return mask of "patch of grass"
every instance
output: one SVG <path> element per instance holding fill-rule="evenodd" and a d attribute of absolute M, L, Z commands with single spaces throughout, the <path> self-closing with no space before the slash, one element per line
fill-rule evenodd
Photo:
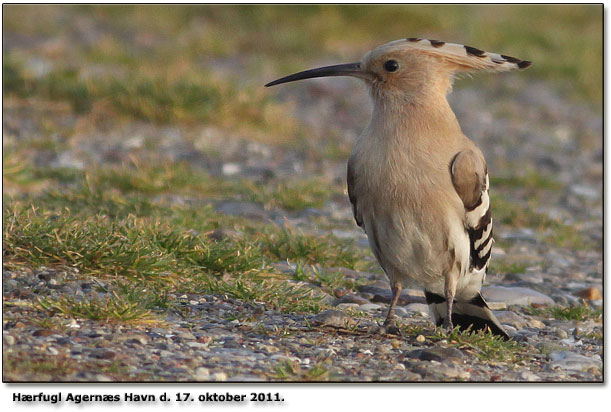
<path fill-rule="evenodd" d="M 194 168 L 185 162 L 172 163 L 161 160 L 156 162 L 144 161 L 132 157 L 130 164 L 119 167 L 91 168 L 86 172 L 67 168 L 36 168 L 22 158 L 10 158 L 5 164 L 5 179 L 16 184 L 27 184 L 45 181 L 52 179 L 63 184 L 73 184 L 81 190 L 51 190 L 44 194 L 46 204 L 52 203 L 87 206 L 87 202 L 103 212 L 105 198 L 113 198 L 113 193 L 120 192 L 123 201 L 118 203 L 128 204 L 127 199 L 139 204 L 141 208 L 150 203 L 150 196 L 165 194 L 183 195 L 200 199 L 232 199 L 258 202 L 269 208 L 275 207 L 290 211 L 298 211 L 310 207 L 321 207 L 334 193 L 338 193 L 340 189 L 315 178 L 296 179 L 286 182 L 271 181 L 267 183 L 257 183 L 246 178 L 236 179 L 228 179 L 212 176 L 203 170 Z M 138 213 L 136 208 L 129 208 L 130 213 Z M 111 210 L 107 210 L 112 215 L 116 215 Z"/>
<path fill-rule="evenodd" d="M 262 245 L 263 252 L 272 259 L 279 261 L 289 260 L 297 263 L 310 265 L 317 264 L 328 267 L 343 267 L 357 270 L 361 261 L 361 252 L 350 242 L 340 240 L 330 235 L 319 237 L 305 235 L 289 227 L 269 228 L 257 235 L 257 239 Z"/>
<path fill-rule="evenodd" d="M 545 214 L 533 211 L 533 207 L 523 206 L 514 202 L 510 202 L 496 194 L 491 194 L 492 215 L 495 222 L 499 222 L 514 227 L 529 227 L 543 233 L 544 240 L 558 246 L 576 249 L 590 246 L 589 242 L 579 233 L 577 229 L 552 218 Z"/>
<path fill-rule="evenodd" d="M 276 206 L 288 211 L 298 211 L 309 207 L 314 208 L 318 208 L 324 205 L 328 201 L 335 190 L 326 183 L 316 179 L 306 179 L 302 180 L 296 180 L 278 183 L 272 187 L 256 188 L 252 183 L 250 189 L 252 199 L 269 206 Z"/>
<path fill-rule="evenodd" d="M 276 279 L 262 275 L 239 275 L 232 279 L 221 279 L 209 276 L 204 276 L 188 282 L 183 288 L 193 293 L 208 293 L 223 294 L 246 302 L 259 303 L 264 303 L 268 309 L 274 309 L 282 312 L 317 313 L 327 307 L 323 302 L 324 295 L 317 291 L 308 287 L 291 284 L 282 278 Z"/>
<path fill-rule="evenodd" d="M 572 320 L 576 321 L 597 320 L 602 319 L 602 309 L 595 309 L 591 307 L 583 301 L 581 304 L 567 307 L 557 306 L 553 306 L 541 308 L 536 308 L 532 306 L 525 308 L 526 312 L 530 315 L 539 316 L 546 318 L 551 318 L 561 320 Z"/>
<path fill-rule="evenodd" d="M 75 113 L 82 114 L 90 112 L 94 102 L 103 101 L 114 110 L 114 115 L 134 118 L 159 123 L 207 123 L 212 121 L 218 126 L 239 132 L 248 129 L 252 132 L 252 125 L 258 125 L 255 134 L 281 136 L 284 141 L 295 132 L 297 127 L 295 121 L 285 113 L 286 107 L 273 101 L 270 95 L 255 87 L 238 87 L 235 83 L 194 66 L 185 72 L 175 74 L 163 73 L 149 74 L 150 70 L 134 71 L 129 75 L 110 73 L 87 78 L 75 68 L 65 67 L 54 70 L 40 77 L 32 75 L 9 54 L 5 54 L 7 61 L 2 69 L 8 75 L 6 83 L 10 94 L 25 98 L 37 97 L 52 101 L 67 101 Z"/>
<path fill-rule="evenodd" d="M 556 222 L 554 222 L 549 229 L 545 237 L 545 240 L 555 245 L 562 247 L 567 247 L 572 249 L 581 250 L 594 246 L 594 244 L 583 236 L 576 228 Z"/>
<path fill-rule="evenodd" d="M 555 180 L 534 171 L 530 171 L 522 176 L 494 176 L 490 178 L 490 186 L 495 187 L 522 188 L 529 190 L 558 190 L 562 189 L 562 184 Z"/>
<path fill-rule="evenodd" d="M 51 312 L 58 312 L 70 317 L 88 319 L 106 322 L 116 321 L 126 323 L 144 324 L 149 323 L 157 323 L 159 321 L 150 310 L 144 309 L 139 302 L 130 301 L 115 293 L 111 296 L 104 298 L 96 298 L 85 301 L 70 297 L 63 296 L 56 300 L 52 300 L 47 298 L 39 299 L 38 304 L 41 309 Z"/>
<path fill-rule="evenodd" d="M 271 377 L 277 380 L 300 381 L 325 381 L 329 379 L 330 372 L 328 362 L 318 362 L 308 369 L 302 369 L 298 362 L 286 361 L 276 365 L 274 374 Z"/>
<path fill-rule="evenodd" d="M 68 210 L 47 212 L 15 205 L 11 208 L 6 208 L 4 214 L 4 256 L 9 262 L 24 263 L 35 266 L 56 266 L 69 265 L 91 274 L 135 277 L 164 275 L 178 271 L 196 270 L 215 273 L 255 271 L 265 267 L 260 250 L 247 242 L 237 243 L 227 240 L 216 242 L 188 231 L 180 231 L 155 219 L 137 218 L 131 215 L 123 219 L 115 220 L 99 215 L 85 217 L 72 215 Z"/>
<path fill-rule="evenodd" d="M 523 273 L 528 267 L 528 265 L 523 263 L 509 262 L 500 259 L 496 259 L 491 262 L 489 269 L 491 273 L 501 274 L 514 273 Z"/>
<path fill-rule="evenodd" d="M 488 362 L 492 361 L 513 363 L 520 359 L 522 350 L 521 346 L 516 342 L 511 340 L 506 341 L 501 337 L 493 334 L 489 331 L 460 331 L 458 326 L 448 333 L 437 327 L 434 334 L 426 338 L 434 340 L 446 340 L 448 344 L 457 348 L 466 350 L 475 354 L 481 361 Z"/>
<path fill-rule="evenodd" d="M 319 266 L 306 266 L 298 264 L 293 275 L 293 279 L 312 283 L 320 287 L 327 293 L 332 294 L 334 290 L 342 288 L 352 290 L 356 290 L 359 285 L 364 284 L 365 281 L 361 281 L 360 279 L 352 279 L 347 277 L 340 271 L 329 270 L 329 269 Z"/>

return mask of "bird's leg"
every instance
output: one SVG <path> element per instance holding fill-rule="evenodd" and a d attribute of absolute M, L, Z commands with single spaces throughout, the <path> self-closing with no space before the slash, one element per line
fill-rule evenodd
<path fill-rule="evenodd" d="M 390 305 L 386 319 L 383 325 L 387 332 L 394 333 L 398 333 L 398 329 L 396 326 L 394 311 L 400 295 L 402 290 L 402 284 L 396 281 L 391 285 L 392 295 Z"/>
<path fill-rule="evenodd" d="M 457 285 L 456 279 L 451 276 L 451 274 L 447 274 L 446 277 L 445 288 L 444 292 L 446 301 L 446 315 L 442 326 L 446 331 L 450 331 L 453 329 L 452 316 L 452 308 Z"/>

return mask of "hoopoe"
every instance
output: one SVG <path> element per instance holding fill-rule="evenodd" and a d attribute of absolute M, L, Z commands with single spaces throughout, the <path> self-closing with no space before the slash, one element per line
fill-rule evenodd
<path fill-rule="evenodd" d="M 348 192 L 356 222 L 366 232 L 372 252 L 390 280 L 392 297 L 384 327 L 395 329 L 394 310 L 403 287 L 414 283 L 424 288 L 426 300 L 437 325 L 450 330 L 456 325 L 463 329 L 470 327 L 474 330 L 487 329 L 507 339 L 508 335 L 487 305 L 480 292 L 490 260 L 493 241 L 487 166 L 482 152 L 463 132 L 445 96 L 451 91 L 454 74 L 462 72 L 488 71 L 497 72 L 528 68 L 532 63 L 509 56 L 487 52 L 468 46 L 418 38 L 407 38 L 387 43 L 366 53 L 360 62 L 323 67 L 296 73 L 268 83 L 267 87 L 283 83 L 310 78 L 332 76 L 350 76 L 362 79 L 368 87 L 373 103 L 373 113 L 370 123 L 357 141 L 348 162 L 347 173 Z"/>

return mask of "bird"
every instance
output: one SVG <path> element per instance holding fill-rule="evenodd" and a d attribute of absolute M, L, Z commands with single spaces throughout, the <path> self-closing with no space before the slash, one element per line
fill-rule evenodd
<path fill-rule="evenodd" d="M 389 279 L 392 295 L 387 315 L 381 330 L 398 332 L 394 312 L 403 287 L 415 285 L 423 288 L 426 301 L 436 325 L 446 330 L 486 330 L 506 340 L 510 337 L 482 297 L 481 290 L 490 261 L 493 242 L 488 170 L 483 153 L 464 133 L 447 99 L 455 76 L 482 71 L 501 72 L 530 67 L 532 62 L 506 55 L 488 52 L 470 46 L 422 38 L 413 37 L 392 41 L 370 50 L 358 62 L 321 67 L 296 73 L 267 83 L 266 87 L 312 78 L 336 76 L 356 77 L 366 84 L 373 106 L 371 120 L 356 142 L 347 163 L 347 189 L 355 221 L 365 232 L 373 254 Z"/>

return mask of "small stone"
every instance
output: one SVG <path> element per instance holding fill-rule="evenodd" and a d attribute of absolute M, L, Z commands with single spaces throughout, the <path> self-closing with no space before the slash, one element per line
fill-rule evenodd
<path fill-rule="evenodd" d="M 93 376 L 93 380 L 95 381 L 102 382 L 110 382 L 114 380 L 105 375 L 101 374 L 97 374 Z"/>
<path fill-rule="evenodd" d="M 275 353 L 280 351 L 280 349 L 279 348 L 275 346 L 269 345 L 259 344 L 261 345 L 257 345 L 257 349 L 261 350 L 267 353 Z"/>
<path fill-rule="evenodd" d="M 557 328 L 555 331 L 556 336 L 560 338 L 561 339 L 567 339 L 569 336 L 567 332 L 563 329 Z"/>
<path fill-rule="evenodd" d="M 495 310 L 501 311 L 507 309 L 507 304 L 502 302 L 487 302 L 487 304 L 490 310 L 497 311 Z"/>
<path fill-rule="evenodd" d="M 494 313 L 497 318 L 501 324 L 506 325 L 510 325 L 516 328 L 516 329 L 520 329 L 524 328 L 527 324 L 527 320 L 513 311 L 495 311 Z"/>
<path fill-rule="evenodd" d="M 402 317 L 406 317 L 409 316 L 409 312 L 404 308 L 399 306 L 395 308 L 395 315 Z"/>
<path fill-rule="evenodd" d="M 428 316 L 429 312 L 429 309 L 428 305 L 421 303 L 411 303 L 403 307 L 405 310 L 412 313 L 416 313 L 422 316 Z"/>
<path fill-rule="evenodd" d="M 10 346 L 14 345 L 16 341 L 14 336 L 6 334 L 3 334 L 3 339 L 4 343 L 8 346 Z"/>
<path fill-rule="evenodd" d="M 398 349 L 402 347 L 402 342 L 396 339 L 392 339 L 390 343 L 391 345 L 394 349 Z"/>
<path fill-rule="evenodd" d="M 194 340 L 197 338 L 190 332 L 180 332 L 175 336 L 181 339 L 188 340 Z"/>
<path fill-rule="evenodd" d="M 459 350 L 455 348 L 451 347 L 434 347 L 436 348 L 422 349 L 418 349 L 410 352 L 405 356 L 412 358 L 428 361 L 435 361 L 442 362 L 445 360 L 450 360 L 454 362 L 460 361 L 464 358 L 464 354 Z"/>
<path fill-rule="evenodd" d="M 195 371 L 194 376 L 195 380 L 201 381 L 205 381 L 209 380 L 210 376 L 210 373 L 208 368 L 202 367 L 198 367 Z"/>
<path fill-rule="evenodd" d="M 579 371 L 588 370 L 594 367 L 594 368 L 601 369 L 602 365 L 602 361 L 598 359 L 587 357 L 577 353 L 568 351 L 560 351 L 556 352 L 551 352 L 549 357 L 552 362 L 550 366 L 552 369 L 556 367 L 567 370 L 574 370 Z"/>
<path fill-rule="evenodd" d="M 57 333 L 49 329 L 40 329 L 35 331 L 34 331 L 32 335 L 38 337 L 45 337 L 56 334 Z"/>
<path fill-rule="evenodd" d="M 528 321 L 528 326 L 534 328 L 540 329 L 544 329 L 546 326 L 543 322 L 537 319 L 531 319 L 529 320 Z"/>
<path fill-rule="evenodd" d="M 592 287 L 581 290 L 575 294 L 575 295 L 583 299 L 593 301 L 602 299 L 602 296 L 600 292 L 597 288 Z"/>
<path fill-rule="evenodd" d="M 237 163 L 224 163 L 222 166 L 222 171 L 223 175 L 228 176 L 232 176 L 238 174 L 242 171 L 241 165 Z"/>
<path fill-rule="evenodd" d="M 368 304 L 363 304 L 358 307 L 359 310 L 364 311 L 373 311 L 377 310 L 381 308 L 381 305 L 380 305 L 373 303 L 366 303 Z"/>
<path fill-rule="evenodd" d="M 336 301 L 335 305 L 346 303 L 352 303 L 361 305 L 365 304 L 370 303 L 368 300 L 360 296 L 353 294 L 347 294 L 342 296 Z"/>
<path fill-rule="evenodd" d="M 203 349 L 209 346 L 207 345 L 209 344 L 193 341 L 188 341 L 190 342 L 186 342 L 185 345 L 193 349 Z"/>
<path fill-rule="evenodd" d="M 349 309 L 353 309 L 357 310 L 360 305 L 356 303 L 342 303 L 337 305 L 337 308 L 340 309 L 344 310 Z"/>
<path fill-rule="evenodd" d="M 526 371 L 521 371 L 519 374 L 519 378 L 520 380 L 529 381 L 537 381 L 541 380 L 541 378 L 535 374 L 529 371 L 525 370 Z"/>
<path fill-rule="evenodd" d="M 488 287 L 482 288 L 482 294 L 487 301 L 494 302 L 502 302 L 508 305 L 529 305 L 534 304 L 551 305 L 555 304 L 554 300 L 547 296 L 541 293 L 531 289 L 523 287 L 488 286 Z"/>
<path fill-rule="evenodd" d="M 424 343 L 426 340 L 425 336 L 421 335 L 418 335 L 416 339 L 416 341 L 420 343 Z"/>
<path fill-rule="evenodd" d="M 330 326 L 339 328 L 343 328 L 354 324 L 355 322 L 351 317 L 343 312 L 336 310 L 327 310 L 316 315 L 311 318 L 311 323 L 315 325 Z"/>
<path fill-rule="evenodd" d="M 228 377 L 226 373 L 224 372 L 218 372 L 216 373 L 215 373 L 210 376 L 210 380 L 215 381 L 227 381 Z"/>

